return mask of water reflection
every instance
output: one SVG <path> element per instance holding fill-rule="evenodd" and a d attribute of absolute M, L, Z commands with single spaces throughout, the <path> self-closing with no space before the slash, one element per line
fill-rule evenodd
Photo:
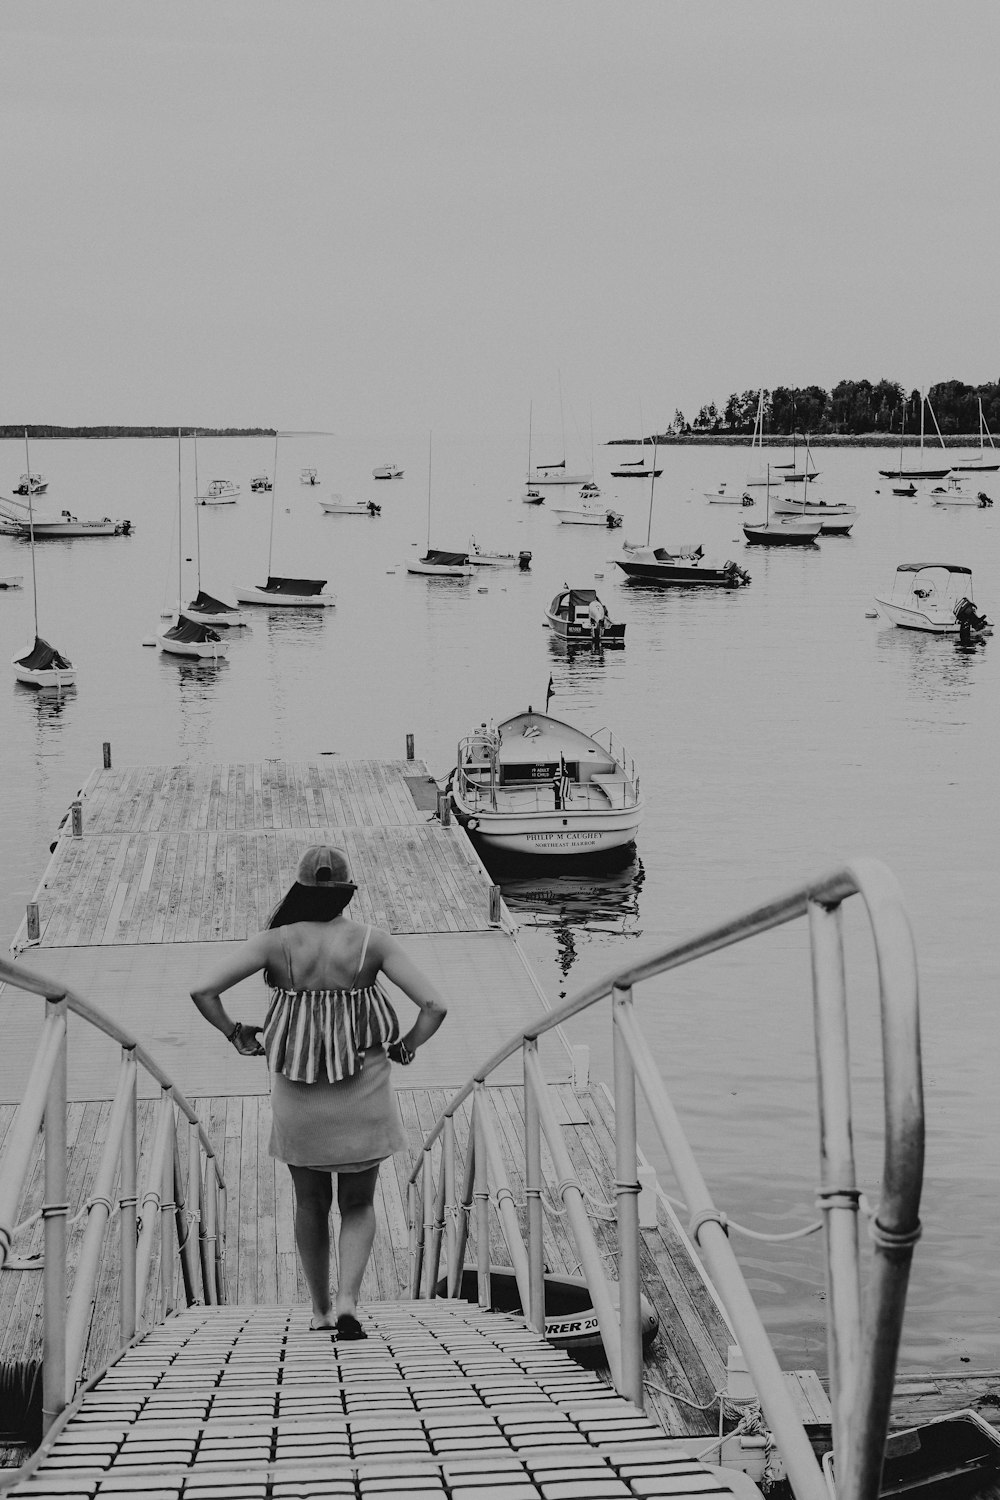
<path fill-rule="evenodd" d="M 943 699 L 966 696 L 976 680 L 978 659 L 985 657 L 986 640 L 964 644 L 953 634 L 945 635 L 888 626 L 879 633 L 878 646 L 879 655 L 885 660 L 901 660 L 908 666 L 910 681 L 921 699 Z"/>
<path fill-rule="evenodd" d="M 588 932 L 638 937 L 639 895 L 646 877 L 641 859 L 633 853 L 627 864 L 610 870 L 605 866 L 589 866 L 585 872 L 528 874 L 523 867 L 490 868 L 501 887 L 503 898 L 509 908 L 526 924 L 550 929 L 555 937 L 560 971 L 564 978 L 568 975 L 577 957 L 578 943 Z"/>
<path fill-rule="evenodd" d="M 35 688 L 19 682 L 14 685 L 15 700 L 20 700 L 34 707 L 38 724 L 43 727 L 46 723 L 58 722 L 68 704 L 75 700 L 77 693 L 77 684 L 68 684 L 62 687 L 51 687 Z"/>

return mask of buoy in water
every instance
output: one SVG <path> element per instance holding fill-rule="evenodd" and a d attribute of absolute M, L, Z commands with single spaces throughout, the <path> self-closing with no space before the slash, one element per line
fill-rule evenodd
<path fill-rule="evenodd" d="M 147 638 L 143 639 L 142 644 L 143 647 L 155 647 L 157 643 L 155 637 L 151 638 Z"/>

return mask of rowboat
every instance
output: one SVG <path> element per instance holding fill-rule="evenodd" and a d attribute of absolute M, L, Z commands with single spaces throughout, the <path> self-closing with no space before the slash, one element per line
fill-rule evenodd
<path fill-rule="evenodd" d="M 607 729 L 592 735 L 529 707 L 493 728 L 483 725 L 459 742 L 456 765 L 447 784 L 456 816 L 477 843 L 489 851 L 509 856 L 573 858 L 606 855 L 629 848 L 634 842 L 643 811 L 634 764 Z"/>

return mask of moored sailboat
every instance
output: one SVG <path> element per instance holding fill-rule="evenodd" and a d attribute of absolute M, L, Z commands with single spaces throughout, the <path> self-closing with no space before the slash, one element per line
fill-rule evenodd
<path fill-rule="evenodd" d="M 16 681 L 38 689 L 55 687 L 60 690 L 75 683 L 76 672 L 71 661 L 39 635 L 37 583 L 33 518 L 32 491 L 28 490 L 28 531 L 31 553 L 34 637 L 33 643 L 26 653 L 11 660 Z M 24 434 L 26 459 L 28 455 L 28 436 L 26 428 Z M 30 460 L 26 466 L 30 475 Z"/>
<path fill-rule="evenodd" d="M 821 531 L 821 522 L 816 517 L 797 515 L 779 515 L 772 519 L 771 512 L 771 482 L 769 465 L 766 495 L 766 514 L 763 522 L 743 522 L 744 535 L 748 544 L 770 546 L 809 546 L 815 544 Z"/>
<path fill-rule="evenodd" d="M 994 441 L 984 416 L 981 397 L 978 401 L 979 435 L 979 456 L 967 456 L 960 462 L 953 465 L 953 470 L 957 472 L 995 472 L 1000 470 L 1000 461 Z M 988 438 L 991 452 L 988 459 L 984 441 Z"/>
<path fill-rule="evenodd" d="M 925 428 L 925 409 L 930 410 L 942 450 L 946 448 L 927 395 L 922 390 L 920 405 L 920 438 L 919 442 L 920 462 L 916 467 L 904 466 L 902 454 L 902 427 L 900 455 L 898 466 L 888 470 L 879 469 L 878 474 L 884 478 L 906 480 L 940 480 L 946 477 L 954 466 L 949 463 L 939 468 L 928 468 L 924 464 Z"/>
<path fill-rule="evenodd" d="M 181 433 L 178 429 L 177 586 L 178 609 L 173 624 L 157 633 L 156 640 L 160 650 L 168 654 L 199 658 L 217 659 L 228 655 L 228 647 L 217 632 L 206 623 L 190 617 L 180 606 L 179 602 L 183 597 L 183 536 L 182 459 Z"/>
<path fill-rule="evenodd" d="M 233 588 L 238 603 L 283 608 L 333 608 L 336 603 L 335 595 L 326 591 L 326 579 L 292 577 L 272 574 L 274 529 L 278 466 L 278 441 L 281 434 L 276 431 L 272 483 L 267 572 L 267 582 L 261 585 L 241 584 Z"/>

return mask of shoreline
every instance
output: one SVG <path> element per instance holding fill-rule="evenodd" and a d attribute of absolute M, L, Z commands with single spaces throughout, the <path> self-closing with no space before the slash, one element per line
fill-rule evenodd
<path fill-rule="evenodd" d="M 905 434 L 901 443 L 899 434 L 873 433 L 853 435 L 835 434 L 809 435 L 808 446 L 812 449 L 824 447 L 920 448 L 920 434 Z M 702 446 L 751 447 L 751 434 L 704 433 L 692 433 L 684 435 L 670 435 L 656 440 L 657 448 L 691 445 Z M 946 448 L 979 448 L 979 434 L 945 434 L 943 441 Z M 764 448 L 788 449 L 792 446 L 791 436 L 765 435 L 761 443 Z M 604 446 L 641 446 L 633 439 L 610 439 Z M 925 436 L 924 447 L 932 451 L 939 446 L 936 442 L 929 444 Z M 641 447 L 654 447 L 650 439 L 645 439 Z M 805 440 L 798 440 L 797 445 L 805 447 Z"/>

